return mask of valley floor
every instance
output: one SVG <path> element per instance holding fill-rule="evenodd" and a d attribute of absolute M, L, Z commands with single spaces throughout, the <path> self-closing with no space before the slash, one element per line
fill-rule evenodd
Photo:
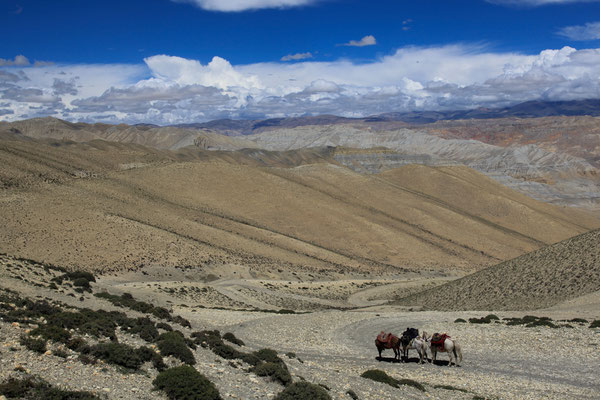
<path fill-rule="evenodd" d="M 281 281 L 226 279 L 204 282 L 158 281 L 153 276 L 136 275 L 101 278 L 92 285 L 94 294 L 106 290 L 114 294 L 131 293 L 135 298 L 165 306 L 191 322 L 191 329 L 181 329 L 187 335 L 192 331 L 212 329 L 233 333 L 245 342 L 244 351 L 272 348 L 285 360 L 294 381 L 304 380 L 323 385 L 334 399 L 349 399 L 348 390 L 354 391 L 360 399 L 434 398 L 439 399 L 591 399 L 598 398 L 597 366 L 600 355 L 600 329 L 589 327 L 591 319 L 600 317 L 598 308 L 582 308 L 581 304 L 528 313 L 552 318 L 559 328 L 508 326 L 501 321 L 483 324 L 453 322 L 458 318 L 484 317 L 488 312 L 444 312 L 422 311 L 382 304 L 398 295 L 442 283 L 450 277 L 411 276 L 404 279 L 353 279 L 337 281 Z M 34 354 L 19 344 L 19 337 L 33 326 L 0 322 L 0 380 L 26 372 L 42 377 L 53 384 L 75 390 L 88 390 L 110 399 L 149 399 L 162 398 L 160 393 L 151 390 L 156 371 L 148 366 L 137 373 L 126 373 L 108 364 L 83 365 L 74 355 L 63 359 L 53 354 Z M 448 367 L 446 354 L 439 355 L 437 364 L 417 365 L 415 351 L 411 352 L 408 363 L 393 363 L 391 350 L 385 350 L 383 360 L 378 360 L 374 340 L 381 330 L 401 334 L 408 326 L 429 332 L 446 332 L 462 345 L 464 358 L 460 368 Z M 280 385 L 247 372 L 248 366 L 242 362 L 222 359 L 199 345 L 194 352 L 197 369 L 214 382 L 224 399 L 271 399 L 284 388 Z M 75 295 L 69 286 L 50 291 L 41 285 L 51 277 L 28 262 L 11 260 L 2 264 L 0 286 L 14 290 L 30 298 L 48 298 L 78 307 L 125 311 L 89 293 Z M 379 369 L 398 379 L 411 379 L 425 385 L 425 393 L 408 386 L 393 387 L 361 378 L 360 374 L 371 369 Z M 134 335 L 118 332 L 120 342 L 141 346 L 145 342 Z M 523 317 L 524 312 L 497 312 L 498 318 Z M 589 321 L 584 323 L 561 321 L 583 317 Z M 297 310 L 295 314 L 278 314 L 279 309 Z M 127 310 L 133 317 L 140 314 Z"/>

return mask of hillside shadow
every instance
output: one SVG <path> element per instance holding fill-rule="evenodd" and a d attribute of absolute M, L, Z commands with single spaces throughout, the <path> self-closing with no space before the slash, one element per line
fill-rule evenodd
<path fill-rule="evenodd" d="M 396 363 L 400 363 L 400 360 L 398 360 L 393 357 L 382 357 L 377 356 L 375 359 L 380 362 Z"/>

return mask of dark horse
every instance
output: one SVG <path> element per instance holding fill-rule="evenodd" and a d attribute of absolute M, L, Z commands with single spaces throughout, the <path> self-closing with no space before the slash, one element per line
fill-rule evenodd
<path fill-rule="evenodd" d="M 382 331 L 377 337 L 375 341 L 376 346 L 379 353 L 379 359 L 381 359 L 381 354 L 384 349 L 393 349 L 395 355 L 394 360 L 400 360 L 400 347 L 401 343 L 400 339 L 396 336 L 390 333 L 387 334 Z"/>

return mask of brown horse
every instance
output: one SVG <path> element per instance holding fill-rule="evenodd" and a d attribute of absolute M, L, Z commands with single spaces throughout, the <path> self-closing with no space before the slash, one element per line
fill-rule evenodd
<path fill-rule="evenodd" d="M 399 361 L 400 357 L 400 352 L 401 340 L 396 336 L 390 333 L 386 335 L 383 331 L 376 337 L 375 342 L 376 346 L 379 353 L 379 359 L 381 359 L 381 354 L 384 349 L 393 349 L 395 355 L 394 359 Z"/>

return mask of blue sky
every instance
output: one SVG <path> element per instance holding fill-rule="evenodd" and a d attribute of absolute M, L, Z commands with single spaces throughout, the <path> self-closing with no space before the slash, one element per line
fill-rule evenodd
<path fill-rule="evenodd" d="M 248 118 L 328 113 L 352 116 L 391 111 L 499 106 L 536 98 L 557 99 L 600 97 L 598 76 L 600 69 L 600 1 L 550 0 L 357 1 L 353 0 L 201 0 L 60 1 L 4 0 L 0 5 L 0 32 L 5 39 L 0 44 L 0 121 L 48 115 L 74 120 L 174 123 L 225 117 Z"/>

